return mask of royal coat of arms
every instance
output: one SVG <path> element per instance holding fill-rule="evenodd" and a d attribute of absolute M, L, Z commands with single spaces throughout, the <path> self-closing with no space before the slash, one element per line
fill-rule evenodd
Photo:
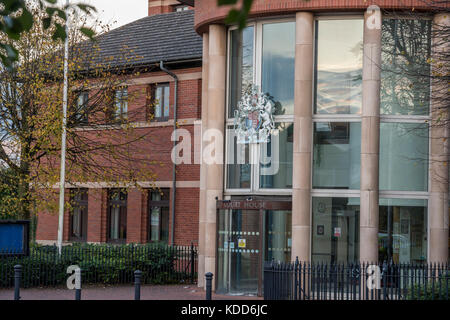
<path fill-rule="evenodd" d="M 273 116 L 275 105 L 270 96 L 264 93 L 260 93 L 256 86 L 251 85 L 244 92 L 241 99 L 238 103 L 237 110 L 235 110 L 235 121 L 234 126 L 237 137 L 237 144 L 261 143 L 265 143 L 269 142 L 270 136 L 275 128 Z"/>

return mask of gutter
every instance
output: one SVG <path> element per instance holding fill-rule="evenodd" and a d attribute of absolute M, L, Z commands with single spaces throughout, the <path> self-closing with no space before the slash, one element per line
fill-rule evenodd
<path fill-rule="evenodd" d="M 175 215 L 176 193 L 176 158 L 173 164 L 172 179 L 173 183 L 172 189 L 171 206 L 171 242 L 170 240 L 171 245 L 174 245 L 174 238 L 175 228 L 174 230 L 175 222 Z M 163 61 L 160 61 L 160 69 L 169 75 L 173 78 L 175 82 L 174 93 L 174 127 L 173 127 L 175 134 L 175 138 L 173 144 L 174 150 L 177 142 L 176 129 L 177 131 L 177 104 L 178 82 L 178 77 L 172 72 L 165 68 Z M 174 155 L 176 157 L 176 152 Z"/>

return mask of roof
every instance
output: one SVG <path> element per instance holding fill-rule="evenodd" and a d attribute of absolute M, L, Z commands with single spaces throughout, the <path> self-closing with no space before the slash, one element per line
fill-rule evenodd
<path fill-rule="evenodd" d="M 202 38 L 194 30 L 194 10 L 188 10 L 186 11 L 169 13 L 150 16 L 140 19 L 120 27 L 97 37 L 97 42 L 99 49 L 97 56 L 94 60 L 100 59 L 96 62 L 103 62 L 109 58 L 111 61 L 107 63 L 111 67 L 123 67 L 133 65 L 147 65 L 161 61 L 168 62 L 173 62 L 197 59 L 202 59 Z M 139 57 L 131 63 L 126 57 L 132 55 Z"/>

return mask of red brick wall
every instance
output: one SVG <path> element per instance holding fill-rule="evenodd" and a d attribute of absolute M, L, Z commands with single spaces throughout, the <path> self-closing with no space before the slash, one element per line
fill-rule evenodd
<path fill-rule="evenodd" d="M 161 161 L 163 165 L 149 165 L 143 162 L 136 162 L 132 164 L 136 168 L 143 166 L 152 170 L 156 175 L 156 181 L 172 181 L 172 168 L 171 153 L 173 145 L 171 138 L 174 125 L 165 123 L 157 123 L 157 126 L 135 129 L 138 135 L 145 134 L 146 138 L 133 145 L 132 151 L 151 160 Z M 176 202 L 175 233 L 175 244 L 187 244 L 198 239 L 198 188 L 177 188 Z M 179 128 L 188 130 L 191 134 L 191 161 L 194 161 L 194 128 L 193 124 L 185 125 L 183 119 L 199 119 L 201 114 L 201 79 L 179 80 L 178 99 L 178 110 Z M 147 191 L 142 192 L 137 189 L 130 189 L 128 194 L 127 213 L 127 243 L 147 243 L 148 216 Z M 88 192 L 88 209 L 87 242 L 107 242 L 107 189 L 100 189 L 90 188 Z M 146 111 L 148 94 L 148 88 L 153 84 L 140 84 L 128 86 L 129 100 L 128 108 L 129 114 L 129 119 L 134 122 L 145 122 L 147 117 Z M 55 241 L 57 237 L 58 218 L 57 212 L 49 213 L 42 212 L 38 214 L 37 240 L 48 240 Z M 200 166 L 193 164 L 182 164 L 177 167 L 177 181 L 199 181 Z M 188 73 L 201 73 L 201 67 L 173 71 L 182 78 Z M 174 82 L 170 80 L 170 119 L 173 119 L 174 89 Z M 64 229 L 64 240 L 69 241 L 69 224 L 70 214 L 66 211 Z M 166 76 L 164 72 L 156 72 L 140 74 L 136 79 Z M 86 131 L 92 138 L 96 138 L 96 131 Z M 69 192 L 67 191 L 65 200 L 69 200 Z"/>

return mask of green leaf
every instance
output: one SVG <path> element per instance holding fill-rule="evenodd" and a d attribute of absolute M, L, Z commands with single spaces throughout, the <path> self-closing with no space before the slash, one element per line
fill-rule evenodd
<path fill-rule="evenodd" d="M 80 31 L 92 40 L 95 35 L 95 33 L 92 29 L 84 27 L 83 27 L 79 29 L 81 30 Z"/>
<path fill-rule="evenodd" d="M 66 33 L 65 29 L 61 24 L 57 23 L 55 23 L 55 30 L 52 36 L 53 41 L 54 40 L 58 40 L 59 39 L 63 41 L 66 39 Z"/>

